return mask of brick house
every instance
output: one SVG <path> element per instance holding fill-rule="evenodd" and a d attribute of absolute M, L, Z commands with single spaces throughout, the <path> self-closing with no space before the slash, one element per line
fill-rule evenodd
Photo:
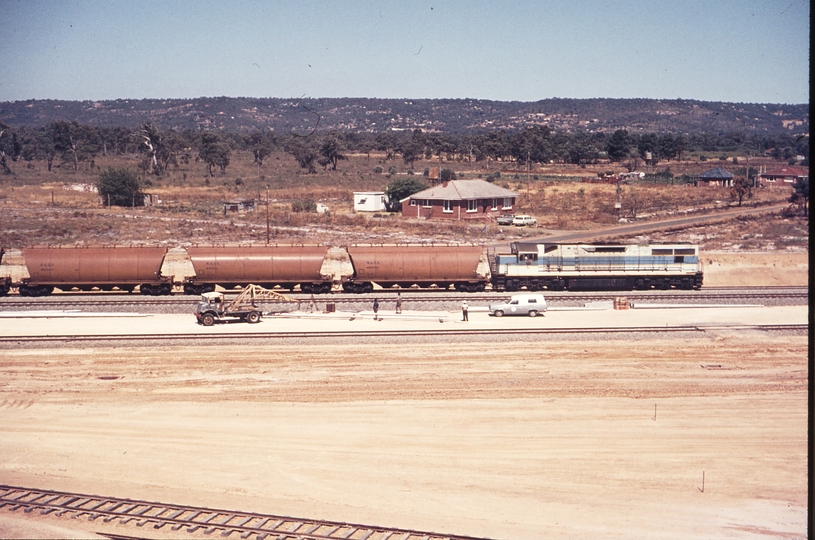
<path fill-rule="evenodd" d="M 808 178 L 808 173 L 804 171 L 791 167 L 784 167 L 765 172 L 759 175 L 759 185 L 763 187 L 791 187 L 799 181 Z"/>
<path fill-rule="evenodd" d="M 520 194 L 482 180 L 452 180 L 416 193 L 402 200 L 402 215 L 406 217 L 432 219 L 469 220 L 489 220 L 502 213 L 513 213 L 515 204 Z"/>
<path fill-rule="evenodd" d="M 694 184 L 697 186 L 717 186 L 728 187 L 732 186 L 734 175 L 726 170 L 718 167 L 704 172 L 694 178 Z"/>

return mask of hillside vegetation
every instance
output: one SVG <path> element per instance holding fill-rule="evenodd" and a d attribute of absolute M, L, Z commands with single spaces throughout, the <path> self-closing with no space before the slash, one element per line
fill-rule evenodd
<path fill-rule="evenodd" d="M 547 99 L 534 102 L 508 102 L 470 99 L 281 98 L 212 97 L 189 99 L 158 99 L 91 101 L 32 100 L 0 103 L 0 122 L 17 127 L 40 127 L 59 119 L 101 127 L 136 127 L 147 120 L 164 129 L 188 130 L 209 130 L 223 132 L 275 131 L 279 134 L 308 133 L 317 125 L 324 130 L 379 133 L 391 129 L 452 133 L 481 132 L 505 129 L 512 131 L 536 124 L 567 133 L 584 132 L 612 132 L 618 129 L 625 129 L 635 133 L 703 133 L 720 134 L 733 132 L 799 136 L 809 133 L 809 104 L 760 104 L 713 102 L 693 100 L 625 99 Z"/>

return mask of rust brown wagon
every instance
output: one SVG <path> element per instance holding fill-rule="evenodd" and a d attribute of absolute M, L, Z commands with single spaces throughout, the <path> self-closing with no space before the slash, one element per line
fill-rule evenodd
<path fill-rule="evenodd" d="M 213 291 L 216 285 L 229 289 L 246 286 L 251 283 L 267 288 L 279 287 L 291 290 L 299 285 L 303 292 L 321 293 L 331 291 L 332 276 L 321 272 L 329 248 L 325 246 L 275 246 L 226 246 L 192 247 L 186 248 L 196 275 L 185 280 L 184 289 L 187 294 L 197 294 Z"/>
<path fill-rule="evenodd" d="M 24 296 L 38 296 L 50 294 L 56 288 L 67 290 L 76 289 L 86 291 L 94 289 L 107 291 L 118 289 L 131 292 L 138 286 L 143 294 L 169 294 L 172 289 L 171 279 L 161 277 L 161 269 L 167 248 L 161 247 L 32 247 L 21 250 L 29 276 L 19 284 L 19 293 Z"/>
<path fill-rule="evenodd" d="M 456 245 L 355 245 L 347 248 L 354 270 L 353 276 L 344 278 L 343 289 L 349 292 L 371 292 L 374 282 L 385 288 L 408 288 L 412 287 L 427 288 L 435 287 L 447 289 L 453 286 L 458 290 L 471 292 L 482 291 L 488 282 L 488 263 L 481 246 Z"/>

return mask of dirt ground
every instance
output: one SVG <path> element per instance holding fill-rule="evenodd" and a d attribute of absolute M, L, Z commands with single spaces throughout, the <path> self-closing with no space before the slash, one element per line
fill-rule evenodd
<path fill-rule="evenodd" d="M 0 481 L 9 484 L 418 529 L 494 538 L 806 538 L 807 338 L 723 332 L 693 341 L 666 339 L 496 344 L 483 342 L 405 346 L 397 344 L 220 348 L 7 350 L 0 352 L 2 372 L 0 387 Z M 3 511 L 0 515 L 0 537 L 66 537 L 69 531 L 100 531 L 103 524 Z M 120 527 L 119 534 L 150 536 L 154 531 Z"/>
<path fill-rule="evenodd" d="M 807 286 L 809 278 L 809 253 L 793 253 L 776 251 L 772 253 L 763 253 L 703 252 L 702 257 L 704 276 L 704 286 L 714 287 L 789 286 Z"/>

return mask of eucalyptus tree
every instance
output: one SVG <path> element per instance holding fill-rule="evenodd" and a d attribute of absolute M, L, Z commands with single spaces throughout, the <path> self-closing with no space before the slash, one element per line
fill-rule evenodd
<path fill-rule="evenodd" d="M 336 170 L 339 160 L 348 160 L 348 157 L 343 153 L 345 150 L 336 132 L 333 132 L 326 136 L 320 145 L 319 152 L 322 157 L 320 163 L 324 166 L 330 165 L 332 170 Z"/>
<path fill-rule="evenodd" d="M 218 134 L 206 132 L 201 135 L 199 150 L 199 158 L 203 160 L 208 166 L 208 173 L 210 177 L 214 176 L 213 171 L 214 167 L 219 167 L 222 175 L 225 174 L 226 168 L 230 162 L 230 158 L 231 150 L 229 146 Z"/>
<path fill-rule="evenodd" d="M 91 126 L 81 125 L 75 121 L 58 120 L 48 124 L 46 130 L 50 145 L 55 155 L 59 156 L 65 161 L 73 162 L 74 170 L 78 170 L 78 162 L 94 157 L 101 147 L 101 140 L 97 129 Z"/>

